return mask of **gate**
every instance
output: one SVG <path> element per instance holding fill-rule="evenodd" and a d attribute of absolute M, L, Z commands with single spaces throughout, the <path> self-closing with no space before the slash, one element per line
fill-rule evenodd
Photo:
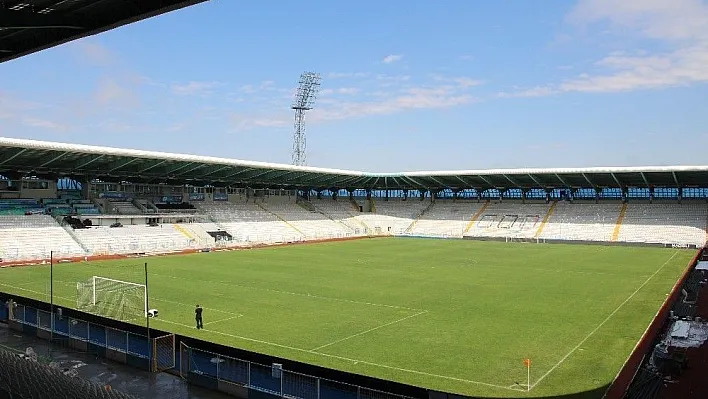
<path fill-rule="evenodd" d="M 164 336 L 155 338 L 153 339 L 152 356 L 152 372 L 160 372 L 175 368 L 175 334 L 170 334 Z"/>

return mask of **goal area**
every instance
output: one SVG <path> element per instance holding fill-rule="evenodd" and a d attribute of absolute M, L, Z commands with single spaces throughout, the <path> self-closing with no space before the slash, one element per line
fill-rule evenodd
<path fill-rule="evenodd" d="M 147 289 L 145 284 L 136 283 L 99 276 L 94 276 L 84 282 L 77 282 L 77 309 L 83 311 L 123 321 L 130 321 L 147 317 Z"/>

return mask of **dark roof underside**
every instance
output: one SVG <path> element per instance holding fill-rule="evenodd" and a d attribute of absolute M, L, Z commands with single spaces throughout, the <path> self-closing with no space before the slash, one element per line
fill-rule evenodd
<path fill-rule="evenodd" d="M 208 0 L 20 0 L 1 0 L 0 5 L 0 63 L 84 37 L 89 36 L 144 19 Z"/>
<path fill-rule="evenodd" d="M 228 160 L 202 161 L 186 158 L 154 156 L 136 156 L 113 154 L 108 151 L 88 151 L 31 147 L 5 144 L 0 147 L 0 174 L 14 180 L 24 176 L 34 176 L 54 179 L 68 177 L 81 181 L 96 179 L 109 182 L 155 183 L 227 186 L 246 186 L 255 188 L 372 189 L 420 189 L 429 190 L 474 188 L 481 189 L 584 187 L 708 187 L 708 168 L 696 169 L 666 168 L 638 169 L 621 168 L 607 169 L 510 170 L 504 171 L 417 172 L 396 174 L 381 174 L 317 169 L 299 170 L 287 165 L 265 164 L 260 165 L 244 164 Z"/>

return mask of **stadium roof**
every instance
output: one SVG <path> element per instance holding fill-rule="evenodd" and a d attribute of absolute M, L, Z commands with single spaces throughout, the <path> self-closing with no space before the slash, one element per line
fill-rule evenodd
<path fill-rule="evenodd" d="M 92 179 L 114 182 L 186 184 L 223 186 L 227 185 L 260 188 L 302 188 L 325 189 L 329 188 L 368 189 L 455 189 L 589 187 L 647 187 L 654 186 L 673 187 L 708 186 L 708 166 L 559 168 L 555 169 L 506 169 L 379 173 L 297 166 L 211 157 L 28 140 L 0 138 L 0 174 L 15 179 L 22 176 L 71 177 L 81 181 Z"/>
<path fill-rule="evenodd" d="M 191 5 L 203 2 L 208 0 L 38 0 L 2 0 L 0 4 L 0 63 L 84 37 L 103 32 L 124 25 Z"/>

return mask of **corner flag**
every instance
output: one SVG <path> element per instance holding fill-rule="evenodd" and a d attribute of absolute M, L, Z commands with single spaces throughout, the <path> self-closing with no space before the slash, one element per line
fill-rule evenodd
<path fill-rule="evenodd" d="M 530 383 L 530 371 L 531 359 L 527 358 L 523 361 L 524 364 L 527 368 L 527 391 L 530 391 L 531 386 Z"/>

